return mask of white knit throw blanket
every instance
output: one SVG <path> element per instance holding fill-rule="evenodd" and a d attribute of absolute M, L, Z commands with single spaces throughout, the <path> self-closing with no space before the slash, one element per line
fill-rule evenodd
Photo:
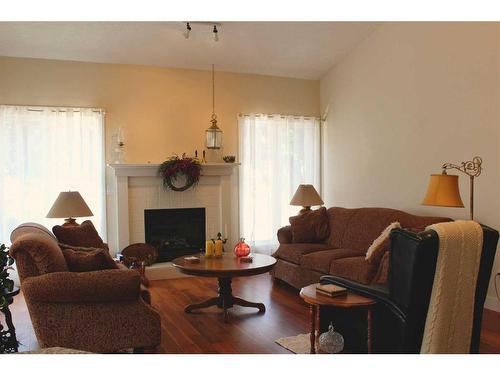
<path fill-rule="evenodd" d="M 425 327 L 421 349 L 421 353 L 469 353 L 472 331 L 475 291 L 482 249 L 483 237 L 482 229 L 478 223 L 473 221 L 456 221 L 435 224 L 426 228 L 435 230 L 439 237 L 439 249 L 433 286 Z"/>

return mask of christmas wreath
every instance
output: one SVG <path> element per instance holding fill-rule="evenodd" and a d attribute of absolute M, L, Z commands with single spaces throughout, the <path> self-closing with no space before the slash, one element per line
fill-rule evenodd
<path fill-rule="evenodd" d="M 201 172 L 201 165 L 198 159 L 183 156 L 181 159 L 176 154 L 161 164 L 158 170 L 158 174 L 162 177 L 164 186 L 166 189 L 170 189 L 174 191 L 184 191 L 197 184 L 199 180 Z M 186 177 L 184 186 L 177 186 L 173 183 L 182 176 Z"/>

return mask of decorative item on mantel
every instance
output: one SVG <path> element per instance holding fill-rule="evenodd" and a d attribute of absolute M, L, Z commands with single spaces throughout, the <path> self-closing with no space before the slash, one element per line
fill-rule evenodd
<path fill-rule="evenodd" d="M 240 238 L 240 240 L 237 244 L 234 249 L 234 254 L 238 257 L 247 257 L 250 253 L 250 247 L 249 245 L 245 243 L 244 238 Z"/>
<path fill-rule="evenodd" d="M 114 136 L 114 145 L 115 143 L 114 152 L 114 159 L 115 159 L 114 163 L 118 164 L 122 164 L 124 162 L 124 158 L 125 150 L 124 151 L 125 144 L 123 128 L 119 127 L 116 134 Z"/>
<path fill-rule="evenodd" d="M 165 189 L 170 189 L 174 191 L 184 191 L 197 184 L 201 174 L 201 162 L 196 158 L 187 157 L 184 153 L 181 159 L 176 155 L 171 157 L 160 165 L 158 169 L 158 175 L 162 178 Z M 173 183 L 182 178 L 185 180 L 183 185 L 178 186 Z"/>
<path fill-rule="evenodd" d="M 227 155 L 223 157 L 224 162 L 229 163 L 234 163 L 236 159 L 237 158 L 233 155 Z"/>

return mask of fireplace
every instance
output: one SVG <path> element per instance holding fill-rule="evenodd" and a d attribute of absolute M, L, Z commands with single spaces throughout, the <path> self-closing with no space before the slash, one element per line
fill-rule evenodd
<path fill-rule="evenodd" d="M 146 243 L 150 244 L 157 248 L 159 256 L 157 262 L 161 262 L 170 261 L 177 257 L 190 254 L 199 253 L 204 248 L 205 242 L 205 208 L 177 208 L 173 209 L 144 209 L 145 239 Z"/>

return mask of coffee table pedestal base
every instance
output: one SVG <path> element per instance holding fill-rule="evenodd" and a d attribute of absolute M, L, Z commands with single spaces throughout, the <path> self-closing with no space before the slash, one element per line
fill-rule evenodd
<path fill-rule="evenodd" d="M 203 302 L 189 305 L 183 310 L 187 313 L 197 309 L 204 308 L 212 306 L 216 306 L 223 309 L 224 317 L 224 322 L 228 324 L 229 318 L 228 309 L 235 305 L 257 308 L 261 314 L 265 311 L 265 305 L 262 303 L 256 303 L 247 301 L 239 297 L 233 295 L 231 286 L 232 278 L 218 278 L 219 287 L 218 290 L 219 296 L 211 298 Z"/>

